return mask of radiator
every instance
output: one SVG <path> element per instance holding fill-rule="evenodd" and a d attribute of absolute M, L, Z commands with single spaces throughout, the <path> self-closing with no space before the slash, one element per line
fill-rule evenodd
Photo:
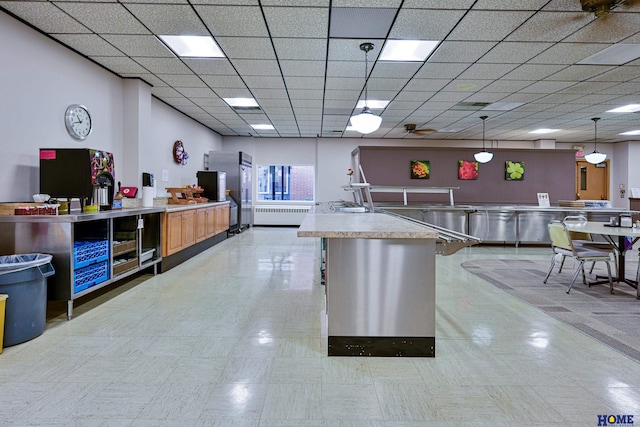
<path fill-rule="evenodd" d="M 310 206 L 281 206 L 256 206 L 254 210 L 254 225 L 300 225 Z"/>

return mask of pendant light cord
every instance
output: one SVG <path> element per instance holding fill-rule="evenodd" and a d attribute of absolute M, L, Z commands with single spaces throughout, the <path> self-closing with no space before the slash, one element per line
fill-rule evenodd
<path fill-rule="evenodd" d="M 369 50 L 365 49 L 365 73 L 364 77 L 365 85 L 364 90 L 365 88 L 365 107 L 369 106 L 368 105 L 368 78 L 367 80 L 368 72 L 368 51 Z"/>
<path fill-rule="evenodd" d="M 486 151 L 485 146 L 485 120 L 489 117 L 487 116 L 480 116 L 481 120 L 482 118 L 483 130 L 483 141 L 482 139 L 483 145 L 483 151 Z"/>

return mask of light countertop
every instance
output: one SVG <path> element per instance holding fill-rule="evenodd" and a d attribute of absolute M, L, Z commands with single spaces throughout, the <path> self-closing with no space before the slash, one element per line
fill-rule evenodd
<path fill-rule="evenodd" d="M 311 212 L 306 215 L 297 232 L 298 237 L 350 238 L 387 239 L 438 239 L 439 233 L 434 229 L 382 213 L 355 213 L 335 212 L 329 213 Z"/>

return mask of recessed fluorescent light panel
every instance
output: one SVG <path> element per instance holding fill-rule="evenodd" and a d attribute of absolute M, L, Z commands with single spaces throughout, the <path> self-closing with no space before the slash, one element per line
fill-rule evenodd
<path fill-rule="evenodd" d="M 612 113 L 631 113 L 635 112 L 640 111 L 640 104 L 630 104 L 610 110 L 609 110 L 605 112 Z"/>
<path fill-rule="evenodd" d="M 274 130 L 274 128 L 272 125 L 268 124 L 252 124 L 251 127 L 256 130 Z"/>
<path fill-rule="evenodd" d="M 481 110 L 502 111 L 509 111 L 517 108 L 523 105 L 523 103 L 509 102 L 497 102 L 489 104 Z"/>
<path fill-rule="evenodd" d="M 640 44 L 615 44 L 600 51 L 576 63 L 578 64 L 585 65 L 623 65 L 640 57 Z"/>
<path fill-rule="evenodd" d="M 164 35 L 157 36 L 178 56 L 183 57 L 214 58 L 223 58 L 226 57 L 211 36 L 186 36 Z"/>
<path fill-rule="evenodd" d="M 455 133 L 460 132 L 465 129 L 461 128 L 444 128 L 442 129 L 437 130 L 438 133 Z"/>
<path fill-rule="evenodd" d="M 388 105 L 390 101 L 378 100 L 367 100 L 365 104 L 364 100 L 361 100 L 357 102 L 356 108 L 364 108 L 366 104 L 370 109 L 384 109 Z"/>
<path fill-rule="evenodd" d="M 560 129 L 554 129 L 542 128 L 532 131 L 528 132 L 531 134 L 546 134 L 556 132 L 562 130 Z"/>
<path fill-rule="evenodd" d="M 259 107 L 258 103 L 257 102 L 254 98 L 223 98 L 223 99 L 226 103 L 232 107 Z"/>
<path fill-rule="evenodd" d="M 618 135 L 622 135 L 631 136 L 640 135 L 640 130 L 632 130 L 634 131 L 623 132 L 625 133 L 621 133 Z"/>
<path fill-rule="evenodd" d="M 388 40 L 385 44 L 383 49 L 378 59 L 382 61 L 401 61 L 405 62 L 414 61 L 424 61 L 438 45 L 440 41 L 410 40 Z"/>

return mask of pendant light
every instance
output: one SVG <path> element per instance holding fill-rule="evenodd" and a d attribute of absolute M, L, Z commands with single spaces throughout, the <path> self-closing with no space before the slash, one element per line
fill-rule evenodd
<path fill-rule="evenodd" d="M 486 151 L 485 146 L 485 121 L 489 116 L 480 116 L 483 126 L 483 134 L 482 141 L 483 145 L 482 147 L 482 151 L 475 153 L 474 156 L 475 160 L 481 163 L 486 163 L 492 160 L 493 156 L 493 153 Z"/>
<path fill-rule="evenodd" d="M 604 162 L 607 156 L 603 153 L 598 152 L 597 147 L 597 123 L 600 118 L 591 118 L 594 122 L 595 131 L 594 134 L 594 151 L 584 157 L 586 161 L 592 164 L 598 164 Z"/>
<path fill-rule="evenodd" d="M 368 52 L 374 49 L 374 44 L 368 42 L 360 44 L 360 50 L 365 51 L 365 84 L 364 88 L 365 94 L 365 105 L 361 113 L 357 115 L 351 116 L 350 121 L 351 124 L 355 130 L 361 133 L 366 134 L 376 131 L 380 126 L 382 121 L 381 117 L 374 115 L 370 110 L 367 104 L 367 88 L 368 66 Z"/>

